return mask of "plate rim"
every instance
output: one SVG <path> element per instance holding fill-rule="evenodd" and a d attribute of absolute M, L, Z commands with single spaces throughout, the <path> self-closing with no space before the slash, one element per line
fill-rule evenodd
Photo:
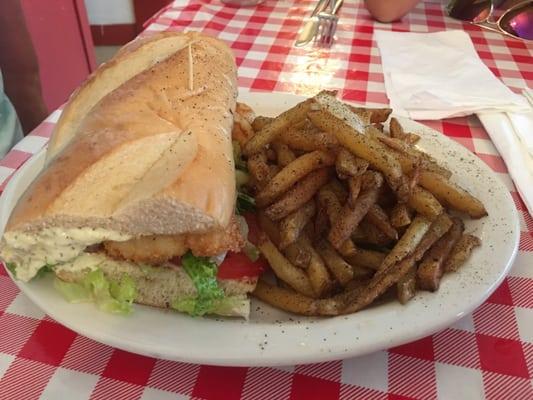
<path fill-rule="evenodd" d="M 270 357 L 267 352 L 261 355 L 234 355 L 218 356 L 214 358 L 212 354 L 204 354 L 200 351 L 195 355 L 168 354 L 162 344 L 158 350 L 152 345 L 151 350 L 144 348 L 141 343 L 125 341 L 123 337 L 118 337 L 105 332 L 94 334 L 90 331 L 84 330 L 75 324 L 70 322 L 68 318 L 50 310 L 40 303 L 38 293 L 29 289 L 25 283 L 13 279 L 21 291 L 40 309 L 59 323 L 79 334 L 101 343 L 130 352 L 163 359 L 207 365 L 240 366 L 277 366 L 313 363 L 347 358 L 363 355 L 414 341 L 433 334 L 451 325 L 480 306 L 496 289 L 509 273 L 518 253 L 520 230 L 518 215 L 517 211 L 509 191 L 486 164 L 474 154 L 482 168 L 497 181 L 499 186 L 504 189 L 504 195 L 513 207 L 510 208 L 513 219 L 513 246 L 512 253 L 498 277 L 481 296 L 464 307 L 463 311 L 452 318 L 433 323 L 430 330 L 422 330 L 390 340 L 385 337 L 375 341 L 363 350 L 355 346 L 350 350 L 339 352 L 323 353 L 309 352 L 309 354 L 287 355 L 283 357 Z M 15 173 L 7 184 L 0 198 L 0 221 L 7 221 L 8 216 L 4 217 L 5 203 L 7 198 L 13 197 L 18 182 L 33 165 L 44 161 L 46 146 L 30 157 Z M 259 97 L 263 96 L 299 100 L 307 98 L 289 93 L 254 92 L 240 92 L 239 100 L 248 96 Z M 468 149 L 441 133 L 418 122 L 413 121 L 439 137 L 467 151 Z M 13 278 L 9 270 L 8 275 Z M 136 305 L 136 307 L 149 307 Z M 3 235 L 3 225 L 1 230 Z"/>

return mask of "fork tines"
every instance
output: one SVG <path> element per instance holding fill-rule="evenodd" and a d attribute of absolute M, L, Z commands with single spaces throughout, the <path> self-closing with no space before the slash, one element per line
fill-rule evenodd
<path fill-rule="evenodd" d="M 338 18 L 337 16 L 326 12 L 322 12 L 317 15 L 318 19 L 318 28 L 317 33 L 315 37 L 315 42 L 322 46 L 330 47 L 332 45 L 337 26 Z"/>

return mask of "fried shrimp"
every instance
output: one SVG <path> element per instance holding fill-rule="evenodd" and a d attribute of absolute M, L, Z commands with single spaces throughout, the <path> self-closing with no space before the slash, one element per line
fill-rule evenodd
<path fill-rule="evenodd" d="M 104 248 L 108 255 L 117 259 L 124 259 L 141 263 L 160 264 L 176 256 L 180 256 L 186 253 L 188 249 L 185 243 L 185 235 L 153 235 L 151 236 L 144 236 L 126 241 L 121 242 L 115 241 L 108 241 L 104 242 Z"/>
<path fill-rule="evenodd" d="M 189 249 L 197 256 L 214 256 L 229 251 L 237 252 L 243 247 L 245 242 L 240 232 L 238 222 L 233 218 L 229 226 L 225 229 L 205 233 L 174 235 L 159 235 L 143 236 L 123 242 L 111 241 L 107 241 L 103 243 L 104 248 L 107 254 L 112 257 L 118 259 L 125 259 L 135 262 L 153 264 L 157 265 L 165 262 L 175 257 L 183 256 Z"/>
<path fill-rule="evenodd" d="M 196 234 L 190 234 L 186 235 L 186 245 L 192 252 L 196 256 L 214 256 L 222 253 L 226 251 L 231 251 L 236 252 L 240 251 L 245 244 L 245 240 L 242 235 L 237 221 L 234 216 L 226 229 L 222 230 Z"/>

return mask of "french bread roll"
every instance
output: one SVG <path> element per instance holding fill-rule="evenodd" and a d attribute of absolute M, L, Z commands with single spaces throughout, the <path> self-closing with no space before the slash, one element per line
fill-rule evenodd
<path fill-rule="evenodd" d="M 153 234 L 177 234 L 187 232 L 199 232 L 228 225 L 235 203 L 235 186 L 231 139 L 232 116 L 236 101 L 236 66 L 231 52 L 221 41 L 195 33 L 163 33 L 128 45 L 111 61 L 97 71 L 73 96 L 59 121 L 50 145 L 48 166 L 27 190 L 11 215 L 6 231 L 29 231 L 52 227 L 73 228 L 80 226 L 105 229 L 133 236 Z"/>

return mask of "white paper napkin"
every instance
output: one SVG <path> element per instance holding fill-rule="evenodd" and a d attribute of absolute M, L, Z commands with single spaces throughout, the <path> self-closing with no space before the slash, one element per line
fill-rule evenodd
<path fill-rule="evenodd" d="M 520 139 L 523 146 L 525 146 L 531 157 L 533 157 L 533 90 L 529 89 L 525 89 L 523 93 L 526 99 L 528 99 L 531 106 L 532 107 L 530 111 L 526 113 L 508 113 L 508 116 L 510 119 L 516 134 Z"/>
<path fill-rule="evenodd" d="M 477 115 L 487 131 L 493 143 L 504 160 L 513 181 L 531 216 L 533 216 L 533 158 L 516 133 L 508 113 L 485 113 Z"/>
<path fill-rule="evenodd" d="M 484 112 L 523 112 L 528 110 L 529 106 L 523 97 L 515 94 L 494 76 L 478 56 L 469 36 L 464 31 L 447 31 L 432 33 L 422 33 L 375 31 L 374 33 L 381 55 L 386 88 L 390 103 L 396 114 L 419 120 L 440 119 Z"/>

